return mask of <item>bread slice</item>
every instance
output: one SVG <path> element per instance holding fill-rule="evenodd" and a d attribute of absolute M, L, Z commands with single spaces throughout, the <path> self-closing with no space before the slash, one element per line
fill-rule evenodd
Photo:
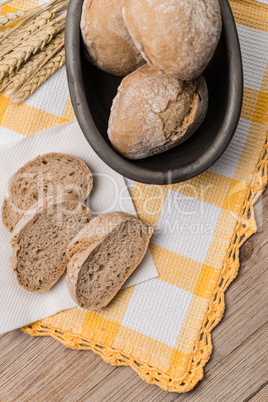
<path fill-rule="evenodd" d="M 71 194 L 65 194 L 57 197 L 52 197 L 44 199 L 43 205 L 39 206 L 34 205 L 24 215 L 15 228 L 11 243 L 13 250 L 13 254 L 11 258 L 11 266 L 15 273 L 20 286 L 31 292 L 46 292 L 53 286 L 65 270 L 68 260 L 66 254 L 66 248 L 70 242 L 85 225 L 89 222 L 92 217 L 91 211 L 85 204 L 78 201 L 77 197 Z"/>
<path fill-rule="evenodd" d="M 76 236 L 67 248 L 67 257 L 71 259 L 67 266 L 67 273 L 66 280 L 71 296 L 78 305 L 85 309 L 89 309 L 98 310 L 106 306 L 113 298 L 126 280 L 139 264 L 143 258 L 146 252 L 152 232 L 152 228 L 148 228 L 138 219 L 128 214 L 121 212 L 115 212 L 98 216 L 90 221 L 88 225 Z"/>
<path fill-rule="evenodd" d="M 37 157 L 28 162 L 13 175 L 9 181 L 7 188 L 7 194 L 2 206 L 2 220 L 4 225 L 9 232 L 12 232 L 17 223 L 21 218 L 26 210 L 39 200 L 45 197 L 57 196 L 63 193 L 72 193 L 77 195 L 81 200 L 85 200 L 91 191 L 93 184 L 92 174 L 86 164 L 80 159 L 71 155 L 59 153 L 49 153 Z"/>

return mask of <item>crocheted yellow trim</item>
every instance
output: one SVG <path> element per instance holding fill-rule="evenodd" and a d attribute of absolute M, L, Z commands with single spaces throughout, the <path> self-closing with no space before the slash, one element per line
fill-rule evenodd
<path fill-rule="evenodd" d="M 165 390 L 173 392 L 186 392 L 192 389 L 203 376 L 203 368 L 209 359 L 212 351 L 211 330 L 219 323 L 223 316 L 225 307 L 224 298 L 225 291 L 238 274 L 239 266 L 239 249 L 248 238 L 256 232 L 257 228 L 255 220 L 253 206 L 266 187 L 267 183 L 268 149 L 268 141 L 267 140 L 248 189 L 247 195 L 231 241 L 230 246 L 223 265 L 222 273 L 220 277 L 197 338 L 191 358 L 185 375 L 180 378 L 173 378 L 164 372 L 141 361 L 132 356 L 110 347 L 87 340 L 78 335 L 52 327 L 48 325 L 43 325 L 38 322 L 22 328 L 24 332 L 34 336 L 50 336 L 61 342 L 69 348 L 91 350 L 100 355 L 107 363 L 118 366 L 124 365 L 132 367 L 139 375 L 146 382 L 157 385 Z"/>

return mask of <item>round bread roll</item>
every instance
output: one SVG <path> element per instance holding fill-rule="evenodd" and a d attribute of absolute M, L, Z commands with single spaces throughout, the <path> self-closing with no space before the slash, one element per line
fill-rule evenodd
<path fill-rule="evenodd" d="M 220 37 L 221 29 L 222 25 L 221 16 L 218 0 L 204 0 L 200 1 L 192 0 L 187 0 L 183 1 L 179 0 L 126 0 L 123 7 L 123 17 L 133 41 L 141 53 L 145 60 L 160 70 L 179 79 L 186 80 L 190 80 L 194 79 L 201 74 L 209 62 L 215 50 Z"/>
<path fill-rule="evenodd" d="M 85 0 L 83 4 L 81 22 L 80 26 L 88 60 L 93 64 L 107 72 L 116 75 L 126 75 L 133 71 L 145 62 L 133 42 L 124 23 L 122 15 L 122 7 L 124 0 Z"/>
<path fill-rule="evenodd" d="M 123 79 L 120 85 L 116 96 L 113 101 L 108 127 L 108 136 L 115 149 L 127 158 L 132 159 L 141 159 L 167 150 L 187 140 L 197 129 L 205 117 L 208 105 L 208 93 L 205 78 L 201 76 L 192 81 L 181 81 L 157 71 L 147 63 Z"/>

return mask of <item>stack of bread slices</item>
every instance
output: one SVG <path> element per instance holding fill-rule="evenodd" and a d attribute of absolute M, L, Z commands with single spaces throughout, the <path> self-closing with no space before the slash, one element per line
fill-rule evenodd
<path fill-rule="evenodd" d="M 122 81 L 113 102 L 108 127 L 108 136 L 115 149 L 128 159 L 141 159 L 167 150 L 187 140 L 198 128 L 205 118 L 208 106 L 208 89 L 202 74 L 214 54 L 221 34 L 222 24 L 220 8 L 218 0 L 84 0 L 81 21 L 81 30 L 87 59 L 99 68 L 111 74 L 122 76 L 127 75 Z"/>
<path fill-rule="evenodd" d="M 91 172 L 84 162 L 78 158 L 70 155 L 58 153 L 49 153 L 35 158 L 27 163 L 12 176 L 7 187 L 7 193 L 2 206 L 2 221 L 7 230 L 13 234 L 11 241 L 13 252 L 11 259 L 11 266 L 21 287 L 30 292 L 46 292 L 54 285 L 64 272 L 67 266 L 66 282 L 71 295 L 78 305 L 86 309 L 100 309 L 108 304 L 141 261 L 146 251 L 153 231 L 136 218 L 123 212 L 112 212 L 93 218 L 91 211 L 85 202 L 93 187 L 93 180 Z"/>

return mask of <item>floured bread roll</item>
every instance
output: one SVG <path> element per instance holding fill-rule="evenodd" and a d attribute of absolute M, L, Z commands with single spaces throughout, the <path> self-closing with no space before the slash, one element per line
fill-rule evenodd
<path fill-rule="evenodd" d="M 106 72 L 116 75 L 126 75 L 133 71 L 145 62 L 135 46 L 129 34 L 122 17 L 122 6 L 125 0 L 84 0 L 81 21 L 81 30 L 83 39 L 86 49 L 86 54 L 89 61 Z"/>
<path fill-rule="evenodd" d="M 192 80 L 201 74 L 209 62 L 215 50 L 219 40 L 222 26 L 221 15 L 218 0 L 204 0 L 200 1 L 196 0 L 126 0 L 123 7 L 123 17 L 133 41 L 147 62 L 151 63 L 155 67 L 164 72 L 182 80 Z"/>
<path fill-rule="evenodd" d="M 108 128 L 108 136 L 115 149 L 129 159 L 139 159 L 163 152 L 185 141 L 195 132 L 202 122 L 206 114 L 208 105 L 208 93 L 205 79 L 201 76 L 192 81 L 181 81 L 157 71 L 147 63 L 123 79 L 120 85 L 116 96 L 113 101 Z"/>

